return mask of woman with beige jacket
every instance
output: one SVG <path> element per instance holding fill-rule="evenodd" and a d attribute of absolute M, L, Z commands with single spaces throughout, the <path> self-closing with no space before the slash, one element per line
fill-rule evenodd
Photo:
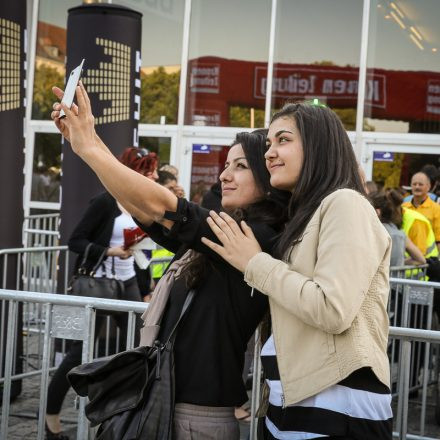
<path fill-rule="evenodd" d="M 208 222 L 223 246 L 203 238 L 204 242 L 235 267 L 243 272 L 247 284 L 269 296 L 273 333 L 263 347 L 261 356 L 270 393 L 264 428 L 264 439 L 298 440 L 302 439 L 383 440 L 392 438 L 392 419 L 389 365 L 386 351 L 388 335 L 387 305 L 389 290 L 389 267 L 391 240 L 365 196 L 352 146 L 339 118 L 329 108 L 302 103 L 286 105 L 271 121 L 267 141 L 266 164 L 271 175 L 271 183 L 275 188 L 289 190 L 292 194 L 289 206 L 289 220 L 278 242 L 277 259 L 263 252 L 244 221 L 239 225 L 224 213 L 218 215 L 213 212 Z"/>

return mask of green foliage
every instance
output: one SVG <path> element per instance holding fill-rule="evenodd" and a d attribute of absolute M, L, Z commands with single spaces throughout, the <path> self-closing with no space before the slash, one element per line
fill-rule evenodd
<path fill-rule="evenodd" d="M 231 127 L 251 127 L 251 109 L 247 107 L 235 106 L 229 106 L 229 118 Z M 254 109 L 254 127 L 264 127 L 264 110 L 258 109 Z"/>
<path fill-rule="evenodd" d="M 149 74 L 141 74 L 141 112 L 140 123 L 147 123 L 158 124 L 162 115 L 166 117 L 166 124 L 177 124 L 178 101 L 179 91 L 180 71 L 172 73 L 166 73 L 165 68 L 161 66 Z"/>
<path fill-rule="evenodd" d="M 41 120 L 44 119 L 50 119 L 50 115 L 52 111 L 52 105 L 56 99 L 51 90 L 52 86 L 57 86 L 63 88 L 64 84 L 64 75 L 57 70 L 57 69 L 46 64 L 41 64 L 35 69 L 34 84 L 32 108 L 32 115 L 33 119 Z"/>
<path fill-rule="evenodd" d="M 347 131 L 356 131 L 356 109 L 350 108 L 343 109 L 335 108 L 331 109 L 338 115 Z M 363 129 L 365 131 L 374 131 L 374 127 L 368 124 L 364 118 Z"/>
<path fill-rule="evenodd" d="M 395 188 L 400 186 L 401 174 L 404 156 L 404 153 L 394 153 L 394 160 L 391 162 L 379 161 L 375 161 L 373 165 L 373 181 L 379 184 L 384 186 L 384 188 Z"/>

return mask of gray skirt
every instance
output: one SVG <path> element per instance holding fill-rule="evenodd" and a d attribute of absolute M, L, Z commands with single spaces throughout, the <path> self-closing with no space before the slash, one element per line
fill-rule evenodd
<path fill-rule="evenodd" d="M 176 440 L 239 440 L 240 436 L 239 424 L 235 417 L 233 407 L 211 407 L 194 405 L 182 403 L 175 404 L 173 439 Z"/>

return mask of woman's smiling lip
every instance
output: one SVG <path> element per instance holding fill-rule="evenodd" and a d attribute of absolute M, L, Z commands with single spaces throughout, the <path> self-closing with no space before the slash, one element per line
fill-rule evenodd
<path fill-rule="evenodd" d="M 225 192 L 231 191 L 235 190 L 235 188 L 229 187 L 223 187 L 222 189 L 222 193 Z"/>
<path fill-rule="evenodd" d="M 284 164 L 281 164 L 277 163 L 279 164 L 274 164 L 270 165 L 269 170 L 270 171 L 271 171 L 277 168 L 284 166 Z"/>

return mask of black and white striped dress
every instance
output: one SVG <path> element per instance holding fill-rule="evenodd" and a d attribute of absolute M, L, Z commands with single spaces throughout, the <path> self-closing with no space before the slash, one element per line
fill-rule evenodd
<path fill-rule="evenodd" d="M 391 396 L 389 388 L 379 381 L 370 368 L 363 368 L 354 372 L 347 378 L 342 381 L 311 397 L 282 409 L 283 395 L 276 358 L 276 353 L 272 334 L 265 344 L 261 353 L 261 358 L 268 384 L 270 388 L 269 405 L 265 423 L 267 429 L 266 438 L 270 439 L 291 440 L 301 440 L 324 439 L 330 436 L 345 437 L 360 440 L 392 440 L 392 421 Z"/>

